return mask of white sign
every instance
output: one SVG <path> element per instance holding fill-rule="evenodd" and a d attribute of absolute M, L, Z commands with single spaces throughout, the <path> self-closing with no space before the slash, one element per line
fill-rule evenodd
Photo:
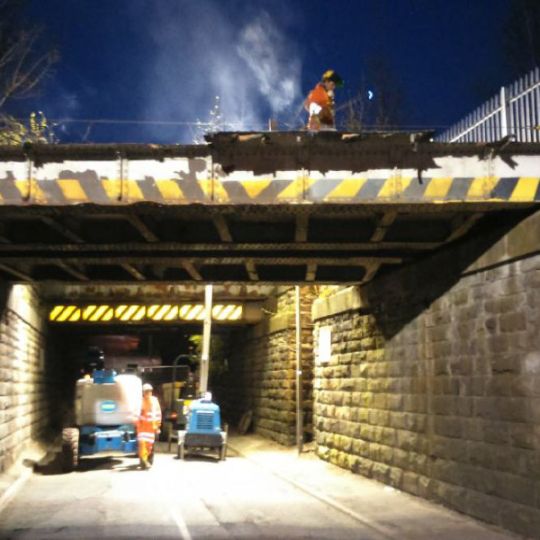
<path fill-rule="evenodd" d="M 331 326 L 326 326 L 324 327 L 320 327 L 319 331 L 318 350 L 318 363 L 324 363 L 329 362 L 331 358 Z"/>

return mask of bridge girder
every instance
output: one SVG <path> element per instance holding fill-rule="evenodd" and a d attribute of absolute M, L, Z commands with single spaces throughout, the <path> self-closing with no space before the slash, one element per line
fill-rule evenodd
<path fill-rule="evenodd" d="M 0 148 L 0 272 L 6 279 L 94 282 L 246 282 L 291 283 L 295 282 L 354 283 L 369 281 L 377 274 L 461 238 L 490 219 L 512 219 L 537 207 L 540 202 L 540 145 L 511 143 L 504 145 L 436 144 L 428 141 L 425 134 L 370 135 L 334 133 L 252 133 L 214 135 L 207 146 L 79 145 Z"/>

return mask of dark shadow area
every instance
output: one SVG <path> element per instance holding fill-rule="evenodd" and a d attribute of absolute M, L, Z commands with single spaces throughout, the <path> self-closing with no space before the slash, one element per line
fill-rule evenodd
<path fill-rule="evenodd" d="M 318 540 L 336 540 L 356 538 L 371 538 L 371 536 L 354 536 L 358 531 L 348 526 L 337 527 L 306 528 L 296 524 L 282 525 L 240 522 L 225 522 L 214 525 L 211 529 L 208 525 L 200 526 L 189 526 L 190 538 L 197 539 L 215 538 L 224 537 L 249 540 L 303 539 Z M 145 523 L 140 523 L 141 534 L 134 536 L 132 532 L 126 532 L 121 525 L 107 525 L 107 534 L 99 538 L 114 540 L 146 540 L 153 538 L 176 540 L 181 537 L 177 526 L 172 520 L 169 524 L 153 525 Z M 22 535 L 31 534 L 36 538 L 53 538 L 59 533 L 58 527 L 27 528 L 21 528 L 0 532 L 0 539 L 12 540 L 23 537 Z M 84 540 L 96 540 L 96 529 L 88 526 L 82 527 L 77 524 L 75 518 L 72 525 L 64 528 L 73 534 L 72 538 L 76 538 Z M 139 524 L 135 519 L 130 528 Z M 291 515 L 290 519 L 292 523 L 295 518 Z M 63 535 L 68 531 L 62 530 Z"/>
<path fill-rule="evenodd" d="M 64 474 L 62 466 L 62 457 L 59 451 L 50 450 L 40 461 L 28 460 L 24 460 L 24 465 L 33 468 L 34 473 L 47 476 L 48 475 L 53 475 Z"/>
<path fill-rule="evenodd" d="M 442 247 L 437 251 L 394 270 L 388 269 L 384 274 L 362 287 L 363 294 L 368 301 L 367 311 L 373 314 L 384 337 L 390 339 L 401 331 L 404 326 L 418 317 L 434 301 L 442 296 L 462 279 L 464 271 L 523 220 L 534 212 L 509 212 L 502 214 L 490 214 L 482 219 L 465 238 Z"/>
<path fill-rule="evenodd" d="M 137 457 L 128 457 L 128 459 L 134 463 L 126 463 L 125 458 L 105 457 L 88 457 L 80 459 L 78 467 L 73 471 L 81 473 L 97 470 L 137 470 L 139 465 Z M 63 468 L 61 452 L 57 450 L 51 450 L 41 460 L 37 461 L 28 459 L 23 462 L 25 466 L 33 468 L 34 473 L 45 476 L 54 475 L 68 474 Z"/>
<path fill-rule="evenodd" d="M 213 453 L 200 451 L 194 451 L 190 450 L 185 453 L 184 461 L 198 461 L 212 463 L 221 463 L 218 457 L 217 452 Z M 180 460 L 176 455 L 175 460 Z M 229 457 L 229 454 L 226 455 Z"/>

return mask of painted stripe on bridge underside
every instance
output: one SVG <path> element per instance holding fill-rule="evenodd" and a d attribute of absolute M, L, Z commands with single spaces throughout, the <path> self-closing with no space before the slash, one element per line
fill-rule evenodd
<path fill-rule="evenodd" d="M 383 179 L 372 178 L 367 180 L 358 192 L 355 198 L 357 200 L 363 200 L 376 199 L 379 193 L 387 180 Z"/>
<path fill-rule="evenodd" d="M 308 200 L 319 201 L 325 200 L 328 198 L 329 194 L 333 192 L 338 186 L 345 181 L 338 179 L 324 179 L 315 180 L 313 184 L 309 186 L 305 195 Z M 356 191 L 359 189 L 356 187 Z M 349 198 L 352 195 L 348 195 Z"/>
<path fill-rule="evenodd" d="M 355 204 L 366 202 L 435 202 L 440 203 L 460 201 L 506 201 L 516 203 L 540 201 L 540 177 L 450 177 L 432 178 L 428 177 L 352 178 L 314 178 L 299 176 L 295 178 L 230 180 L 222 179 L 155 179 L 149 176 L 142 179 L 121 179 L 98 178 L 94 172 L 75 173 L 65 170 L 58 179 L 16 179 L 8 173 L 7 177 L 0 179 L 0 204 L 32 204 L 67 205 L 87 202 L 118 205 L 146 201 L 170 204 L 188 204 L 192 203 L 215 204 L 285 204 L 299 202 L 331 203 L 336 202 Z"/>
<path fill-rule="evenodd" d="M 501 199 L 505 200 L 509 199 L 517 184 L 518 178 L 507 177 L 505 178 L 500 178 L 499 180 L 491 192 L 490 197 L 494 199 Z"/>
<path fill-rule="evenodd" d="M 20 192 L 17 188 L 15 182 L 15 176 L 8 171 L 7 176 L 0 179 L 0 194 L 3 200 L 3 204 L 17 203 L 21 202 L 21 196 Z"/>
<path fill-rule="evenodd" d="M 448 193 L 445 200 L 466 200 L 467 193 L 468 193 L 471 185 L 474 178 L 453 178 L 452 184 Z"/>
<path fill-rule="evenodd" d="M 52 201 L 63 205 L 66 201 L 63 190 L 61 188 L 59 182 L 55 179 L 45 179 L 38 182 L 41 188 L 44 196 L 44 202 L 48 203 Z"/>
<path fill-rule="evenodd" d="M 109 203 L 109 197 L 95 170 L 88 170 L 77 173 L 70 170 L 64 170 L 60 172 L 58 182 L 60 187 L 64 193 L 64 197 L 71 202 L 80 202 Z M 82 195 L 77 187 L 77 183 L 81 189 L 83 193 Z M 85 198 L 80 200 L 78 199 L 84 194 Z"/>
<path fill-rule="evenodd" d="M 423 200 L 425 197 L 425 193 L 428 186 L 432 183 L 428 183 L 426 180 L 415 178 L 411 180 L 408 186 L 405 190 L 403 194 L 403 198 L 408 201 L 415 200 Z"/>
<path fill-rule="evenodd" d="M 255 199 L 255 202 L 261 203 L 262 202 L 272 202 L 277 200 L 278 195 L 286 189 L 295 180 L 289 179 L 280 179 L 276 180 L 273 180 L 267 187 L 263 189 Z"/>
<path fill-rule="evenodd" d="M 509 199 L 511 201 L 530 201 L 535 200 L 538 190 L 540 182 L 540 178 L 532 178 L 524 177 L 519 179 Z"/>
<path fill-rule="evenodd" d="M 139 188 L 143 195 L 145 200 L 153 201 L 157 202 L 161 202 L 163 199 L 162 195 L 157 187 L 155 178 L 150 176 L 145 176 L 145 177 L 137 181 Z"/>

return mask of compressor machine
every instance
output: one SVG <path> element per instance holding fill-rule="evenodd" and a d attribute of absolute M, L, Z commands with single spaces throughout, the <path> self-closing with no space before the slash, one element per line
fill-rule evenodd
<path fill-rule="evenodd" d="M 64 428 L 62 434 L 62 462 L 64 471 L 72 471 L 78 466 L 80 458 L 87 456 L 133 455 L 137 453 L 137 446 L 135 422 L 141 410 L 142 394 L 142 382 L 138 376 L 131 374 L 117 374 L 114 370 L 93 370 L 92 376 L 88 375 L 76 382 L 75 409 L 75 427 Z"/>
<path fill-rule="evenodd" d="M 188 413 L 186 430 L 178 430 L 178 449 L 177 458 L 184 459 L 186 452 L 192 450 L 212 450 L 217 452 L 218 460 L 225 460 L 227 448 L 227 430 L 222 431 L 221 426 L 221 418 L 219 406 L 212 401 L 211 393 L 206 392 L 203 398 L 191 402 Z"/>

